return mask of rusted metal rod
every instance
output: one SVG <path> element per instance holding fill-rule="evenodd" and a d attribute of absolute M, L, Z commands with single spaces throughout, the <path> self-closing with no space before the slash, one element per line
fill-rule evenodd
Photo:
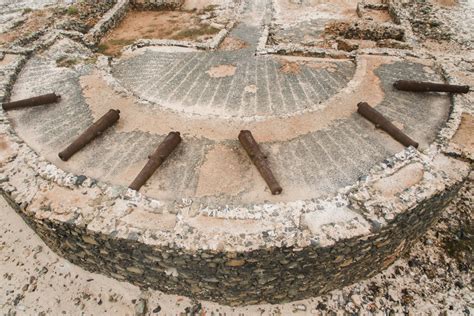
<path fill-rule="evenodd" d="M 51 94 L 47 94 L 39 96 L 12 102 L 3 103 L 2 108 L 5 110 L 9 110 L 27 107 L 30 107 L 44 105 L 53 103 L 58 102 L 58 100 L 62 97 L 59 95 L 54 94 L 56 93 L 49 93 Z"/>
<path fill-rule="evenodd" d="M 242 130 L 239 135 L 238 138 L 243 147 L 258 170 L 270 189 L 270 190 L 273 195 L 278 195 L 282 193 L 282 189 L 278 182 L 275 178 L 268 164 L 267 157 L 264 155 L 255 139 L 250 131 L 246 130 Z"/>
<path fill-rule="evenodd" d="M 357 105 L 358 107 L 358 113 L 373 123 L 374 123 L 376 128 L 380 128 L 386 132 L 396 140 L 405 146 L 413 146 L 414 148 L 418 148 L 419 144 L 413 140 L 394 125 L 380 113 L 373 108 L 366 102 L 361 102 Z"/>
<path fill-rule="evenodd" d="M 169 156 L 177 146 L 181 143 L 182 139 L 179 132 L 170 132 L 153 154 L 149 156 L 149 160 L 141 171 L 130 185 L 129 188 L 134 190 L 139 191 L 140 189 Z"/>
<path fill-rule="evenodd" d="M 396 89 L 405 91 L 422 92 L 438 92 L 461 93 L 467 93 L 470 91 L 470 87 L 466 85 L 455 85 L 426 82 L 406 80 L 398 80 L 393 84 Z"/>
<path fill-rule="evenodd" d="M 97 137 L 119 120 L 120 116 L 120 111 L 111 109 L 85 131 L 70 145 L 66 149 L 59 153 L 59 157 L 64 161 L 69 160 L 72 156 L 83 148 L 89 143 Z"/>

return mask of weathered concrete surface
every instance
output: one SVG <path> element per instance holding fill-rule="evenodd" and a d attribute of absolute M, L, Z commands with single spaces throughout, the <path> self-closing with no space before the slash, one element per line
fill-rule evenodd
<path fill-rule="evenodd" d="M 179 53 L 173 54 L 146 52 L 142 55 L 120 62 L 113 69 L 113 74 L 125 86 L 141 98 L 175 110 L 200 115 L 235 117 L 275 116 L 290 115 L 298 112 L 318 109 L 321 103 L 327 100 L 345 86 L 354 73 L 354 65 L 351 61 L 327 62 L 323 67 L 312 61 L 296 63 L 283 58 L 261 57 L 249 57 L 245 52 L 241 55 L 237 52 L 189 53 Z M 224 66 L 233 67 L 233 72 L 219 74 L 211 70 Z"/>
<path fill-rule="evenodd" d="M 210 67 L 201 67 L 200 72 L 184 71 L 179 78 L 179 72 L 163 69 L 178 55 L 177 65 L 183 63 L 178 54 L 146 52 L 136 57 L 128 57 L 118 66 L 119 72 L 131 80 L 142 80 L 141 89 L 161 97 L 166 91 L 174 90 L 173 95 L 184 99 L 180 104 L 183 111 L 190 108 L 193 113 L 186 114 L 173 102 L 140 104 L 132 97 L 122 97 L 106 82 L 112 79 L 88 65 L 74 69 L 58 67 L 55 61 L 67 47 L 75 47 L 69 41 L 62 41 L 43 54 L 32 59 L 21 73 L 13 91 L 12 100 L 52 91 L 65 95 L 60 104 L 10 113 L 17 130 L 24 139 L 51 161 L 64 169 L 121 185 L 128 185 L 144 164 L 147 156 L 171 129 L 180 130 L 184 135 L 184 142 L 172 156 L 152 178 L 142 192 L 154 197 L 170 201 L 185 197 L 217 204 L 234 204 L 260 202 L 265 200 L 286 201 L 312 198 L 332 193 L 352 183 L 365 174 L 377 163 L 400 150 L 401 146 L 355 113 L 356 105 L 360 100 L 369 100 L 380 111 L 425 147 L 432 142 L 446 119 L 449 108 L 449 99 L 445 96 L 395 92 L 391 86 L 393 80 L 409 77 L 419 79 L 440 80 L 431 68 L 420 61 L 385 58 L 360 59 L 358 74 L 348 83 L 354 67 L 353 62 L 290 58 L 285 61 L 297 69 L 297 73 L 285 73 L 273 66 L 273 72 L 279 78 L 273 78 L 265 71 L 242 75 L 238 66 L 234 76 L 213 78 L 206 73 Z M 237 141 L 238 131 L 245 128 L 251 129 L 269 156 L 270 164 L 285 190 L 282 196 L 271 197 L 264 183 Z M 110 108 L 118 108 L 123 112 L 119 124 L 75 156 L 67 164 L 59 160 L 57 153 L 92 122 Z M 188 106 L 204 95 L 213 99 L 208 108 L 212 116 L 200 112 L 201 107 Z M 271 57 L 248 57 L 244 59 L 248 63 L 275 66 L 279 61 Z M 242 118 L 227 118 L 225 113 L 233 111 L 226 106 L 236 104 L 242 105 L 234 109 L 242 113 Z M 198 58 L 206 58 L 207 53 L 183 53 L 188 61 Z M 178 75 L 175 81 L 162 79 L 161 72 Z M 254 113 L 261 108 L 270 117 L 254 118 Z M 79 49 L 77 59 L 87 59 L 87 54 Z M 319 81 L 300 83 L 314 76 L 319 75 Z M 255 86 L 256 93 L 246 92 L 244 88 Z M 161 89 L 157 92 L 149 86 L 154 82 Z M 276 100 L 287 103 L 288 107 L 278 107 Z M 303 93 L 305 89 L 314 95 L 314 100 Z M 229 168 L 238 168 L 238 172 L 228 173 Z M 372 85 L 370 94 L 366 93 L 367 85 Z M 240 101 L 233 103 L 233 95 Z M 117 68 L 113 68 L 113 74 L 117 75 Z M 300 113 L 310 103 L 310 108 Z M 218 109 L 225 115 L 220 117 Z M 260 94 L 260 89 L 268 92 Z"/>

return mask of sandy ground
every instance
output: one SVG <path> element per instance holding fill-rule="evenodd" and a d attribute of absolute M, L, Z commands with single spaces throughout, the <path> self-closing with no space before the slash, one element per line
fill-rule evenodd
<path fill-rule="evenodd" d="M 199 10 L 204 9 L 210 6 L 221 5 L 225 4 L 226 0 L 186 0 L 182 8 L 185 10 L 192 10 L 197 9 Z"/>
<path fill-rule="evenodd" d="M 6 203 L 4 199 L 0 197 L 0 315 L 208 315 L 327 315 L 359 314 L 366 315 L 472 315 L 474 311 L 474 299 L 472 271 L 474 240 L 474 215 L 472 211 L 474 186 L 472 180 L 463 190 L 461 195 L 445 212 L 437 224 L 417 243 L 407 255 L 397 261 L 384 272 L 370 279 L 316 298 L 280 305 L 261 305 L 233 308 L 208 302 L 199 302 L 186 298 L 138 288 L 129 284 L 85 271 L 53 253 Z"/>
<path fill-rule="evenodd" d="M 100 48 L 101 52 L 110 55 L 117 55 L 123 47 L 131 44 L 139 39 L 166 39 L 199 41 L 211 38 L 213 34 L 217 33 L 219 30 L 208 25 L 201 24 L 196 12 L 182 11 L 130 11 L 118 27 L 117 27 L 101 41 Z"/>

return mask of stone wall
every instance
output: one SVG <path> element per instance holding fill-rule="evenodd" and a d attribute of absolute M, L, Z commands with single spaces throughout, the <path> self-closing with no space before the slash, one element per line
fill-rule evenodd
<path fill-rule="evenodd" d="M 103 36 L 114 27 L 120 23 L 126 14 L 129 8 L 130 2 L 129 0 L 119 0 L 100 20 L 84 37 L 84 41 L 87 45 L 92 46 L 97 45 Z"/>
<path fill-rule="evenodd" d="M 162 10 L 167 9 L 172 10 L 180 8 L 184 3 L 184 0 L 131 0 L 130 3 L 131 7 L 135 9 L 142 10 Z"/>
<path fill-rule="evenodd" d="M 321 294 L 373 276 L 390 265 L 408 248 L 410 243 L 420 237 L 438 216 L 443 208 L 449 203 L 459 190 L 461 183 L 457 183 L 442 193 L 424 201 L 409 211 L 396 217 L 390 225 L 378 232 L 361 238 L 354 238 L 339 242 L 333 247 L 321 247 L 314 245 L 300 249 L 293 247 L 264 249 L 241 253 L 230 253 L 214 251 L 203 251 L 191 252 L 171 247 L 152 247 L 133 240 L 114 238 L 110 235 L 94 234 L 85 228 L 50 220 L 38 220 L 20 208 L 10 199 L 8 194 L 3 194 L 10 203 L 51 248 L 73 263 L 93 272 L 103 273 L 119 280 L 125 280 L 139 286 L 152 288 L 171 293 L 233 305 L 254 304 L 263 302 L 276 303 L 287 302 Z"/>

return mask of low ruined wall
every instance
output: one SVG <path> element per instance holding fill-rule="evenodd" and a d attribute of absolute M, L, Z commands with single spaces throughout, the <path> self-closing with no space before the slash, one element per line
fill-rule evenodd
<path fill-rule="evenodd" d="M 130 4 L 130 0 L 118 0 L 117 2 L 85 36 L 84 41 L 87 45 L 92 46 L 97 45 L 103 36 L 113 28 L 120 23 L 125 16 L 129 8 Z"/>
<path fill-rule="evenodd" d="M 90 46 L 97 45 L 102 37 L 113 28 L 121 22 L 130 8 L 142 10 L 150 10 L 179 9 L 183 4 L 185 0 L 118 0 L 115 4 L 85 36 L 84 41 Z"/>
<path fill-rule="evenodd" d="M 340 241 L 333 247 L 321 247 L 313 245 L 300 249 L 293 247 L 264 249 L 241 253 L 235 253 L 212 251 L 203 251 L 189 252 L 175 247 L 155 247 L 146 245 L 131 239 L 115 238 L 109 235 L 95 234 L 82 227 L 56 221 L 38 219 L 21 208 L 9 198 L 8 194 L 3 193 L 9 202 L 51 248 L 70 261 L 92 272 L 103 273 L 119 280 L 126 280 L 136 285 L 200 299 L 210 300 L 232 305 L 253 304 L 262 302 L 279 303 L 301 299 L 327 292 L 370 277 L 385 269 L 399 257 L 408 248 L 410 243 L 421 236 L 455 195 L 460 187 L 459 182 L 442 193 L 424 201 L 411 210 L 396 217 L 387 227 L 369 236 Z"/>
<path fill-rule="evenodd" d="M 130 3 L 131 7 L 135 9 L 144 10 L 154 10 L 175 9 L 179 8 L 184 4 L 184 0 L 131 0 Z"/>

